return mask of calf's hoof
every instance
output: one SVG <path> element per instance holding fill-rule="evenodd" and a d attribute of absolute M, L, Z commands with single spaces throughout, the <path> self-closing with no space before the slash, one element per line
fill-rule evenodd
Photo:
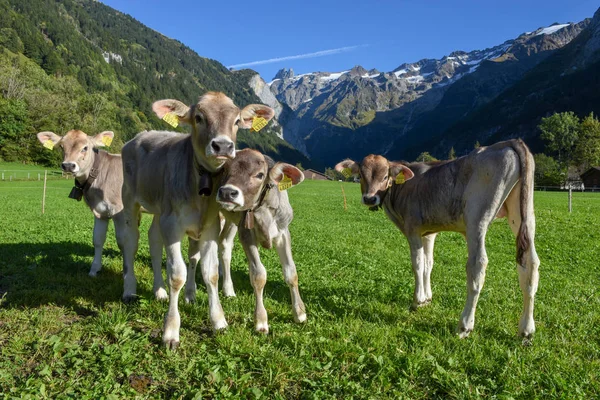
<path fill-rule="evenodd" d="M 535 325 L 533 319 L 529 319 L 525 318 L 527 319 L 522 319 L 519 324 L 519 335 L 526 339 L 530 339 L 532 338 L 534 333 L 535 333 Z"/>
<path fill-rule="evenodd" d="M 164 339 L 163 342 L 165 346 L 168 350 L 176 350 L 178 347 L 180 343 L 179 340 L 173 339 Z"/>
<path fill-rule="evenodd" d="M 473 330 L 473 328 L 467 328 L 459 324 L 456 334 L 460 339 L 464 339 L 469 336 L 469 335 Z"/>
<path fill-rule="evenodd" d="M 156 300 L 161 301 L 165 301 L 168 299 L 168 295 L 165 289 L 161 287 L 161 288 L 155 290 L 154 292 Z"/>
<path fill-rule="evenodd" d="M 194 290 L 193 292 L 189 291 L 191 292 L 186 291 L 185 294 L 185 303 L 188 304 L 192 304 L 196 302 L 196 291 Z"/>
<path fill-rule="evenodd" d="M 213 329 L 215 332 L 223 330 L 227 328 L 229 326 L 224 318 L 222 320 L 214 322 L 213 325 Z"/>
<path fill-rule="evenodd" d="M 426 299 L 421 301 L 415 302 L 413 302 L 410 307 L 411 311 L 415 311 L 422 307 L 429 305 L 431 303 L 431 299 Z"/>
<path fill-rule="evenodd" d="M 128 304 L 132 304 L 137 302 L 139 298 L 138 297 L 136 294 L 125 294 L 127 295 L 123 295 L 122 299 L 123 303 Z"/>
<path fill-rule="evenodd" d="M 265 335 L 269 333 L 269 327 L 267 322 L 263 322 L 259 323 L 256 323 L 255 330 L 257 332 Z"/>
<path fill-rule="evenodd" d="M 101 265 L 96 264 L 92 264 L 90 270 L 88 274 L 91 277 L 96 277 L 98 272 L 101 270 Z"/>
<path fill-rule="evenodd" d="M 223 288 L 223 293 L 225 297 L 236 297 L 236 295 L 233 286 L 228 286 L 224 285 Z"/>

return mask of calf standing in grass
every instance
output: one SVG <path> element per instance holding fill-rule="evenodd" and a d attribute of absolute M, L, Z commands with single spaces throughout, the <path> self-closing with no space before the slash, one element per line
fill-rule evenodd
<path fill-rule="evenodd" d="M 339 172 L 349 169 L 352 174 L 360 176 L 362 203 L 370 208 L 382 206 L 387 215 L 408 239 L 415 279 L 414 308 L 427 304 L 432 299 L 430 277 L 433 264 L 433 250 L 435 237 L 439 231 L 453 231 L 462 233 L 466 238 L 468 247 L 467 276 L 467 301 L 458 325 L 458 333 L 461 338 L 467 337 L 474 327 L 476 305 L 484 282 L 488 260 L 485 247 L 485 238 L 489 225 L 494 219 L 506 216 L 516 238 L 518 274 L 524 300 L 524 306 L 519 325 L 519 334 L 529 338 L 535 331 L 533 315 L 534 297 L 537 290 L 539 260 L 534 247 L 535 223 L 533 197 L 534 160 L 526 145 L 520 140 L 510 140 L 474 150 L 468 155 L 452 161 L 408 164 L 397 162 L 390 162 L 382 156 L 368 155 L 360 164 L 350 160 L 341 161 L 335 168 Z"/>
<path fill-rule="evenodd" d="M 306 320 L 305 306 L 299 294 L 297 274 L 291 251 L 291 239 L 288 227 L 293 218 L 293 212 L 284 185 L 291 186 L 301 183 L 305 177 L 297 167 L 284 163 L 275 163 L 269 158 L 254 150 L 246 149 L 238 152 L 235 159 L 227 163 L 221 179 L 221 185 L 217 193 L 217 200 L 222 208 L 222 213 L 229 222 L 239 225 L 239 238 L 248 259 L 250 279 L 255 292 L 256 304 L 254 321 L 256 331 L 264 333 L 269 332 L 267 313 L 263 303 L 263 290 L 266 283 L 266 270 L 260 259 L 258 248 L 259 244 L 266 248 L 270 248 L 274 245 L 278 253 L 282 266 L 284 278 L 290 289 L 294 321 L 300 323 Z M 228 223 L 221 237 L 221 245 L 226 255 L 223 260 L 224 276 L 229 276 L 231 248 L 236 228 L 231 229 L 232 224 Z M 284 190 L 278 190 L 278 186 Z"/>
<path fill-rule="evenodd" d="M 176 100 L 163 100 L 155 102 L 152 107 L 157 117 L 191 125 L 191 134 L 158 131 L 142 132 L 124 146 L 122 152 L 124 179 L 122 194 L 125 218 L 123 255 L 124 271 L 132 271 L 139 238 L 138 224 L 141 207 L 159 218 L 159 225 L 167 255 L 167 271 L 169 287 L 169 308 L 164 321 L 163 341 L 168 348 L 175 348 L 179 343 L 180 319 L 178 308 L 178 296 L 187 279 L 187 270 L 181 254 L 181 241 L 185 235 L 197 240 L 190 242 L 189 254 L 199 254 L 202 275 L 208 294 L 209 315 L 214 331 L 228 326 L 218 296 L 218 265 L 217 242 L 220 230 L 218 205 L 215 199 L 218 177 L 226 160 L 235 158 L 235 144 L 238 128 L 250 128 L 254 118 L 261 117 L 268 121 L 275 114 L 272 109 L 264 105 L 252 104 L 241 110 L 224 93 L 210 92 L 200 97 L 197 103 L 188 106 Z M 186 287 L 186 300 L 191 301 L 195 299 L 195 282 L 192 274 Z M 134 296 L 137 284 L 134 279 L 126 283 L 125 296 Z"/>
<path fill-rule="evenodd" d="M 113 131 L 106 131 L 91 137 L 79 130 L 72 130 L 62 137 L 52 132 L 41 132 L 37 134 L 38 140 L 48 148 L 59 146 L 63 149 L 64 157 L 61 166 L 64 172 L 73 174 L 75 178 L 75 186 L 68 197 L 79 201 L 83 198 L 93 213 L 95 218 L 93 234 L 93 241 L 95 252 L 89 275 L 93 277 L 102 269 L 102 254 L 107 232 L 109 220 L 113 219 L 118 244 L 121 248 L 123 243 L 122 230 L 118 228 L 124 224 L 121 194 L 123 179 L 121 155 L 112 154 L 96 148 L 110 143 L 114 135 Z M 154 293 L 157 299 L 166 300 L 167 296 L 161 270 L 162 248 L 157 220 L 154 219 L 148 235 L 154 275 Z"/>

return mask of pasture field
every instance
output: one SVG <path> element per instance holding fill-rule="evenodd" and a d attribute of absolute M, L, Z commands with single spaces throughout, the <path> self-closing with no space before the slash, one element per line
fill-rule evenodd
<path fill-rule="evenodd" d="M 309 399 L 388 398 L 426 399 L 437 398 L 545 398 L 600 398 L 600 195 L 591 193 L 574 193 L 573 214 L 567 212 L 566 193 L 536 192 L 537 248 L 541 263 L 535 314 L 538 330 L 532 342 L 524 342 L 516 336 L 522 301 L 515 265 L 515 241 L 505 221 L 494 221 L 487 237 L 489 264 L 486 282 L 477 309 L 475 331 L 465 340 L 458 339 L 454 332 L 466 298 L 465 268 L 466 248 L 462 235 L 444 232 L 437 237 L 432 278 L 433 304 L 414 312 L 409 311 L 414 285 L 407 242 L 382 212 L 371 212 L 359 204 L 359 186 L 345 183 L 349 210 L 344 211 L 339 182 L 308 181 L 289 190 L 296 217 L 291 227 L 294 254 L 299 273 L 300 290 L 308 312 L 308 322 L 299 326 L 292 321 L 289 295 L 275 251 L 260 251 L 269 275 L 264 297 L 272 331 L 265 336 L 253 332 L 254 297 L 248 278 L 245 258 L 239 245 L 235 246 L 232 266 L 237 298 L 221 298 L 230 327 L 220 334 L 211 333 L 207 312 L 207 297 L 198 271 L 198 303 L 186 305 L 181 294 L 181 345 L 176 352 L 167 351 L 161 344 L 161 328 L 167 304 L 153 300 L 151 271 L 146 234 L 151 218 L 143 217 L 136 268 L 140 301 L 131 305 L 122 304 L 121 258 L 111 224 L 103 269 L 95 279 L 87 275 L 93 257 L 92 236 L 93 216 L 84 204 L 67 198 L 72 181 L 53 181 L 48 184 L 45 215 L 41 215 L 41 182 L 0 182 L 0 397 L 11 398 L 305 398 Z"/>

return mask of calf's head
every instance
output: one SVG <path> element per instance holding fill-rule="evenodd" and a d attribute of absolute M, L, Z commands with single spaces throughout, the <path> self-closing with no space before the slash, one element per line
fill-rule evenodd
<path fill-rule="evenodd" d="M 362 196 L 362 204 L 366 206 L 371 207 L 380 205 L 385 192 L 394 182 L 400 173 L 402 173 L 405 181 L 414 178 L 414 173 L 406 166 L 398 162 L 390 162 L 384 157 L 372 154 L 365 157 L 360 164 L 348 159 L 338 163 L 335 167 L 336 171 L 341 172 L 345 169 L 348 168 L 353 176 L 359 176 Z"/>
<path fill-rule="evenodd" d="M 269 120 L 274 117 L 274 110 L 267 106 L 258 104 L 251 104 L 240 110 L 229 97 L 219 92 L 208 92 L 200 97 L 197 103 L 189 106 L 177 100 L 170 99 L 156 101 L 152 106 L 154 112 L 161 119 L 167 114 L 173 114 L 178 121 L 192 126 L 192 136 L 194 151 L 213 168 L 217 169 L 221 167 L 227 159 L 232 159 L 236 156 L 235 145 L 238 128 L 249 129 L 252 125 L 253 118 L 259 116 Z"/>
<path fill-rule="evenodd" d="M 272 159 L 255 150 L 245 149 L 237 152 L 237 156 L 233 160 L 226 162 L 217 195 L 217 200 L 223 208 L 229 211 L 242 211 L 251 209 L 258 204 L 261 192 L 267 183 L 277 185 L 286 177 L 290 179 L 293 186 L 304 181 L 304 175 L 299 169 L 289 164 L 280 162 L 274 163 Z"/>
<path fill-rule="evenodd" d="M 94 136 L 90 136 L 79 130 L 70 130 L 67 134 L 62 137 L 52 132 L 46 131 L 37 133 L 38 140 L 46 146 L 50 141 L 54 147 L 59 146 L 63 149 L 63 161 L 60 167 L 66 172 L 71 173 L 77 176 L 85 175 L 92 168 L 94 158 L 92 148 L 102 146 L 111 141 L 115 134 L 111 131 L 105 131 Z"/>

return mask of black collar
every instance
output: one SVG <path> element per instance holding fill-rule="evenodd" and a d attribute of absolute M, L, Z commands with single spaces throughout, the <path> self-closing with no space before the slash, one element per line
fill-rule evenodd
<path fill-rule="evenodd" d="M 68 197 L 77 201 L 81 201 L 85 193 L 91 186 L 94 181 L 97 177 L 99 173 L 99 165 L 98 149 L 93 148 L 93 150 L 96 155 L 93 165 L 89 172 L 87 180 L 82 184 L 75 177 L 74 182 L 74 186 L 71 191 Z"/>
<path fill-rule="evenodd" d="M 253 229 L 254 225 L 254 211 L 259 208 L 262 204 L 269 190 L 275 187 L 275 184 L 269 183 L 262 187 L 262 189 L 257 202 L 251 209 L 247 210 L 244 214 L 243 221 L 244 219 L 244 225 L 246 229 Z"/>

